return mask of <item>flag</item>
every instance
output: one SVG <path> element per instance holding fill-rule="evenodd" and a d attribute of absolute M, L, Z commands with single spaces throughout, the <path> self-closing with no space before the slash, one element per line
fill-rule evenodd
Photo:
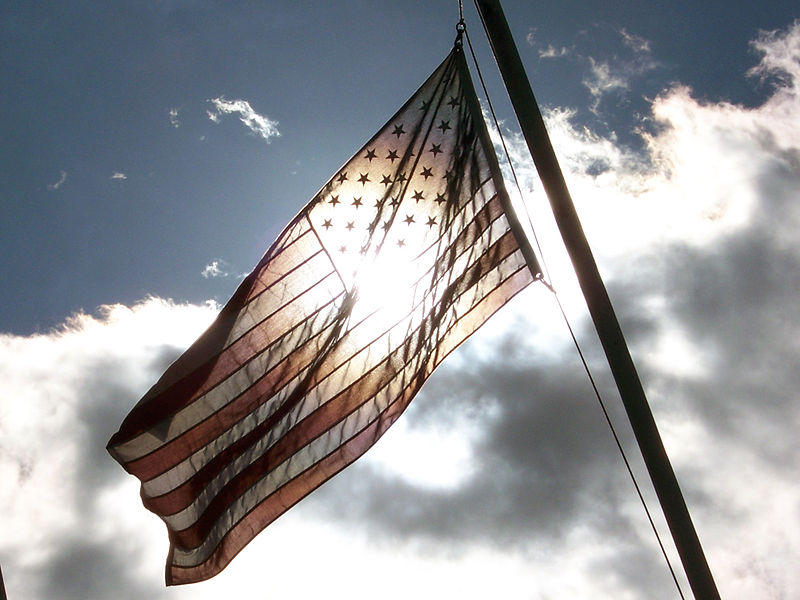
<path fill-rule="evenodd" d="M 256 534 L 297 502 L 364 453 L 400 415 L 436 366 L 498 309 L 539 274 L 536 260 L 521 239 L 460 47 L 454 50 L 412 97 L 364 147 L 344 165 L 287 226 L 207 330 L 165 373 L 128 415 L 108 444 L 109 453 L 129 472 L 140 479 L 143 504 L 166 522 L 170 543 L 166 575 L 168 585 L 199 581 L 218 574 Z"/>

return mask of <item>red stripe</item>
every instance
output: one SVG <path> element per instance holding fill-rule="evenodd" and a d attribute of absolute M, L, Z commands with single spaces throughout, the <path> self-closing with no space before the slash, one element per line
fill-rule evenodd
<path fill-rule="evenodd" d="M 208 559 L 196 567 L 179 567 L 171 564 L 174 550 L 174 541 L 172 544 L 167 566 L 167 585 L 177 585 L 205 580 L 217 574 L 261 531 L 278 517 L 311 492 L 361 456 L 393 422 L 388 420 L 377 420 L 357 435 L 276 491 L 258 505 L 225 534 L 222 541 Z"/>
<path fill-rule="evenodd" d="M 178 532 L 172 531 L 172 542 L 183 548 L 192 548 L 201 544 L 222 513 L 242 494 L 265 476 L 271 469 L 280 464 L 321 435 L 328 431 L 364 404 L 373 400 L 374 389 L 382 390 L 397 374 L 391 363 L 400 352 L 395 352 L 392 357 L 384 361 L 379 368 L 374 369 L 347 390 L 339 394 L 295 426 L 285 434 L 264 454 L 240 472 L 213 498 L 197 521 L 188 528 Z"/>
<path fill-rule="evenodd" d="M 227 354 L 223 353 L 208 378 L 207 385 L 200 384 L 198 391 L 193 395 L 193 401 L 209 393 L 228 378 L 260 356 L 283 344 L 289 343 L 299 348 L 309 340 L 297 342 L 290 339 L 292 335 L 296 335 L 298 331 L 308 326 L 308 320 L 315 316 L 338 299 L 340 294 L 310 314 L 305 322 L 298 322 L 300 319 L 285 319 L 286 322 L 292 322 L 297 323 L 293 328 L 283 333 L 279 339 L 273 339 L 269 345 L 263 343 L 259 352 L 249 355 L 244 353 L 252 348 L 241 348 L 235 360 L 227 360 Z M 272 331 L 269 327 L 260 327 L 253 337 L 256 338 Z M 159 451 L 160 447 L 137 458 L 129 459 L 131 463 Z M 313 332 L 300 331 L 305 335 L 318 335 L 322 330 L 318 325 Z M 247 339 L 240 339 L 241 345 L 254 346 L 252 337 Z M 264 367 L 266 373 L 276 364 L 269 364 Z M 282 308 L 289 310 L 297 310 L 289 304 Z M 169 415 L 170 419 L 177 415 L 179 411 L 173 415 Z M 228 401 L 233 402 L 236 398 L 235 396 Z M 204 420 L 208 418 L 214 414 L 202 418 Z M 192 407 L 187 405 L 183 410 Z M 165 424 L 164 430 L 168 429 Z M 255 377 L 254 382 L 259 379 Z"/>
<path fill-rule="evenodd" d="M 238 396 L 234 398 L 224 407 L 201 422 L 196 426 L 145 456 L 131 461 L 123 465 L 128 471 L 144 481 L 151 479 L 167 471 L 204 446 L 242 419 L 250 414 L 265 402 L 273 399 L 276 393 L 295 377 L 309 367 L 318 355 L 320 346 L 317 340 L 329 330 L 325 329 L 299 346 Z"/>
<path fill-rule="evenodd" d="M 125 466 L 128 470 L 145 480 L 153 478 L 177 464 L 187 456 L 200 448 L 223 431 L 224 427 L 216 427 L 216 419 L 207 421 L 206 426 L 199 430 L 190 432 L 147 456 L 130 462 Z M 452 302 L 486 274 L 497 263 L 516 250 L 516 244 L 511 234 L 507 233 L 480 259 L 464 272 L 463 276 L 449 283 L 448 289 L 443 295 L 447 302 Z M 280 380 L 270 376 L 261 381 L 254 392 L 247 391 L 242 403 L 255 402 L 255 406 L 276 394 L 280 388 L 298 372 L 286 371 L 282 367 Z M 386 332 L 382 332 L 357 352 L 349 356 L 341 364 L 334 364 L 328 361 L 320 365 L 314 376 L 315 382 L 308 387 L 316 385 L 347 362 L 354 359 L 359 353 L 369 349 L 370 344 L 379 339 Z M 243 449 L 242 442 L 238 441 L 224 451 L 227 457 L 234 447 Z M 425 329 L 414 331 L 409 336 L 425 336 Z M 264 423 L 257 430 L 265 433 Z M 179 448 L 186 449 L 179 454 L 175 454 Z M 195 477 L 207 468 L 203 467 Z M 312 352 L 307 346 L 304 351 Z M 309 362 L 302 362 L 304 368 Z M 274 381 L 276 387 L 269 387 Z"/>
<path fill-rule="evenodd" d="M 382 366 L 395 361 L 399 356 L 413 357 L 402 364 L 403 370 L 420 352 L 420 348 L 410 348 L 407 343 L 415 339 L 418 346 L 428 342 L 425 335 L 416 335 L 426 331 L 427 319 L 420 328 L 410 333 L 405 344 L 398 348 L 384 360 L 303 421 L 294 425 L 292 430 L 262 457 L 234 477 L 226 486 L 234 486 L 240 493 L 261 476 L 267 465 L 279 465 L 283 458 L 278 459 L 275 454 L 288 444 L 293 448 L 292 453 L 303 444 L 296 443 L 297 436 L 314 435 L 303 443 L 307 443 L 319 432 L 315 427 L 307 427 L 306 423 L 319 423 L 320 415 L 325 415 L 332 411 L 341 411 L 351 403 L 338 406 L 345 401 L 340 396 L 356 394 L 356 399 L 362 399 L 359 405 L 369 401 L 372 397 L 377 385 L 385 375 L 379 372 Z M 222 466 L 232 460 L 268 431 L 268 425 L 263 424 L 235 444 L 239 451 L 234 451 L 232 447 L 224 452 L 224 458 L 214 460 L 203 468 L 191 479 L 178 488 L 158 498 L 144 499 L 146 506 L 158 514 L 173 514 L 189 505 L 200 492 L 218 473 Z M 231 501 L 215 499 L 206 510 L 207 514 L 213 512 L 212 507 Z M 238 493 L 231 491 L 224 498 L 237 497 Z M 240 477 L 243 483 L 235 484 Z M 319 382 L 325 378 L 320 375 Z M 354 355 L 352 361 L 357 362 Z M 252 474 L 246 475 L 247 470 Z"/>
<path fill-rule="evenodd" d="M 203 384 L 211 375 L 216 362 L 230 345 L 228 338 L 238 318 L 245 309 L 244 304 L 235 312 L 234 304 L 238 296 L 247 294 L 238 292 L 251 283 L 245 281 L 214 322 L 194 344 L 171 366 L 124 420 L 119 431 L 110 439 L 109 448 L 129 441 L 189 405 L 202 393 Z M 272 277 L 274 286 L 292 273 L 286 273 L 279 277 Z M 332 274 L 328 273 L 314 283 L 306 292 L 321 283 L 324 278 Z M 289 300 L 277 310 L 284 309 L 297 299 L 297 297 Z M 255 328 L 272 315 L 267 315 Z M 257 276 L 252 274 L 248 277 L 260 277 L 261 273 Z"/>
<path fill-rule="evenodd" d="M 358 434 L 268 496 L 229 530 L 225 534 L 213 553 L 202 563 L 194 567 L 179 567 L 171 564 L 175 546 L 173 541 L 167 568 L 167 584 L 174 585 L 204 580 L 217 574 L 262 530 L 303 498 L 366 452 L 397 419 L 416 393 L 418 386 L 410 384 L 406 391 L 379 417 Z M 479 314 L 471 331 L 462 331 L 461 340 L 465 339 L 491 315 L 532 280 L 526 267 L 522 267 L 474 308 Z M 488 313 L 481 309 L 484 302 L 491 304 Z M 426 372 L 431 373 L 435 365 L 430 365 Z M 446 355 L 438 356 L 438 364 Z"/>
<path fill-rule="evenodd" d="M 259 276 L 249 291 L 248 295 L 241 299 L 243 304 L 247 304 L 286 275 L 300 266 L 306 261 L 321 250 L 316 236 L 312 235 L 311 229 L 306 221 L 298 221 L 293 228 L 299 229 L 306 228 L 297 237 L 286 242 L 284 246 L 280 247 L 281 241 L 277 240 L 264 256 L 254 270 Z M 288 231 L 287 235 L 292 235 L 295 231 Z M 267 277 L 261 279 L 266 273 Z"/>

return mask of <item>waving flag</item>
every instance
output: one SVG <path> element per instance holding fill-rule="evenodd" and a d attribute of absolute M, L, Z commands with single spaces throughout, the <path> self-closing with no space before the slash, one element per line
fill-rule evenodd
<path fill-rule="evenodd" d="M 166 522 L 170 540 L 167 584 L 189 583 L 215 576 L 264 527 L 371 447 L 402 412 L 437 365 L 508 300 L 538 276 L 538 266 L 514 219 L 461 50 L 456 49 L 387 124 L 348 162 L 294 218 L 222 310 L 215 322 L 168 370 L 125 419 L 107 447 L 125 469 L 140 479 L 143 504 Z"/>

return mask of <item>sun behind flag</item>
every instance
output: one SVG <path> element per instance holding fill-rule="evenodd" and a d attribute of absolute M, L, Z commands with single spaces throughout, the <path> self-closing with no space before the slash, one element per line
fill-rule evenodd
<path fill-rule="evenodd" d="M 111 455 L 140 480 L 143 504 L 166 522 L 171 540 L 166 575 L 167 585 L 195 582 L 214 576 L 264 527 L 371 447 L 399 416 L 437 365 L 515 294 L 539 275 L 538 265 L 513 215 L 463 56 L 458 46 L 395 116 L 354 157 L 347 162 L 289 224 L 208 329 L 169 369 L 128 415 L 107 446 Z"/>

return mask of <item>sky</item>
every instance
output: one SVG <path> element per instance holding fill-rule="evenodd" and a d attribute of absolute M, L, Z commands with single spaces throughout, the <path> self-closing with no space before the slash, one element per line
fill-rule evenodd
<path fill-rule="evenodd" d="M 105 444 L 125 415 L 176 355 L 198 336 L 287 222 L 415 90 L 450 50 L 458 17 L 458 2 L 214 2 L 199 0 L 52 3 L 0 2 L 0 252 L 0 562 L 9 599 L 200 599 L 253 591 L 261 598 L 452 598 L 679 598 L 550 291 L 539 283 L 526 289 L 442 364 L 400 420 L 368 454 L 270 525 L 217 578 L 190 586 L 165 588 L 162 572 L 168 545 L 164 526 L 140 504 L 137 483 L 106 454 Z M 779 599 L 800 597 L 799 375 L 800 195 L 800 11 L 793 2 L 507 2 L 503 4 L 585 230 L 641 374 L 652 408 L 723 599 Z M 535 172 L 532 168 L 472 5 L 465 2 L 465 20 L 523 191 L 511 194 L 529 212 L 551 279 L 577 335 L 676 569 L 681 570 Z"/>

